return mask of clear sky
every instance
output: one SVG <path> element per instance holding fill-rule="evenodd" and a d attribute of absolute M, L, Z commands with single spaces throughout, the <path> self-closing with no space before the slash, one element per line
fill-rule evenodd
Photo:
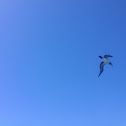
<path fill-rule="evenodd" d="M 126 45 L 126 0 L 1 0 L 0 3 L 0 78 L 0 126 L 126 126 Z M 105 54 L 109 54 L 115 57 L 110 59 L 114 66 L 106 65 L 104 71 L 98 79 L 99 67 L 101 60 L 98 56 L 103 56 Z"/>

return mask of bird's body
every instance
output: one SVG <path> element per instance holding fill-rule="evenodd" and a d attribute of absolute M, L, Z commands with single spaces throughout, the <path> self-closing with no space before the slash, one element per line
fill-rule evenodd
<path fill-rule="evenodd" d="M 102 60 L 104 63 L 105 64 L 109 64 L 109 60 L 106 58 L 102 58 Z"/>
<path fill-rule="evenodd" d="M 101 62 L 100 67 L 100 72 L 98 78 L 100 76 L 104 69 L 104 65 L 108 64 L 111 65 L 113 64 L 108 60 L 108 57 L 114 57 L 110 55 L 104 55 L 104 57 L 100 56 L 99 56 L 102 60 L 104 62 Z"/>

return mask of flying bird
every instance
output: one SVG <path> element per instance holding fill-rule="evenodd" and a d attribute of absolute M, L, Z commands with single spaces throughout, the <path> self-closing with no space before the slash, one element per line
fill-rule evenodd
<path fill-rule="evenodd" d="M 103 62 L 101 62 L 100 67 L 100 72 L 98 76 L 99 77 L 100 76 L 104 69 L 104 65 L 108 64 L 112 66 L 112 64 L 108 59 L 108 57 L 114 57 L 110 55 L 104 55 L 104 57 L 100 56 L 98 57 L 101 58 Z"/>

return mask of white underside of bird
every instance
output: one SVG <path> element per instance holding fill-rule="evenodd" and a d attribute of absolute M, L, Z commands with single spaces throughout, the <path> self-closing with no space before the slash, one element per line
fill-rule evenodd
<path fill-rule="evenodd" d="M 102 60 L 104 63 L 104 65 L 109 64 L 109 60 L 106 58 L 102 58 Z"/>

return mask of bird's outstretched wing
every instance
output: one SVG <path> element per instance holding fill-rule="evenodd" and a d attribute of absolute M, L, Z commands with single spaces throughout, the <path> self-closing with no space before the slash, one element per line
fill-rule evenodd
<path fill-rule="evenodd" d="M 99 77 L 100 76 L 104 69 L 104 62 L 101 62 L 100 67 L 100 72 L 98 76 Z"/>
<path fill-rule="evenodd" d="M 104 58 L 112 57 L 114 56 L 108 55 L 104 55 Z"/>

